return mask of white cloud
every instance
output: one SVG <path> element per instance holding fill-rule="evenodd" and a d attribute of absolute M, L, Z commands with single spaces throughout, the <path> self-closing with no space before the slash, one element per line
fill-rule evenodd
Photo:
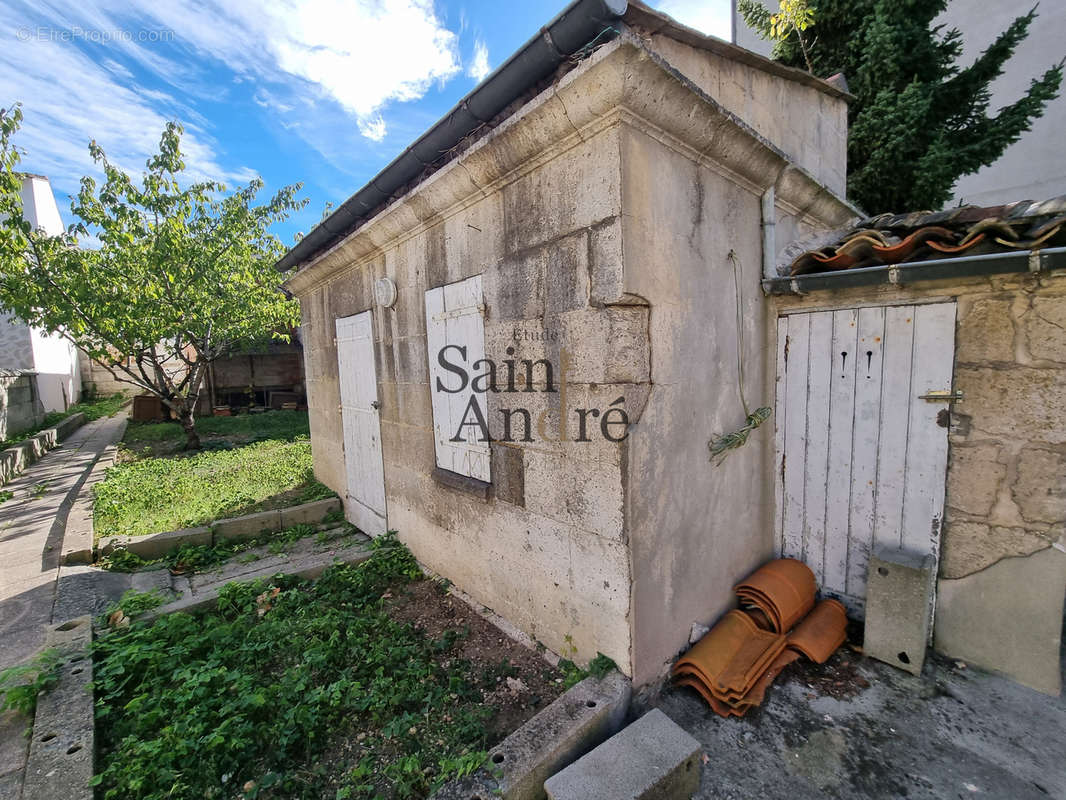
<path fill-rule="evenodd" d="M 486 44 L 482 40 L 478 39 L 475 44 L 474 57 L 467 68 L 467 75 L 479 82 L 485 78 L 491 71 L 488 58 L 488 49 Z"/>
<path fill-rule="evenodd" d="M 679 22 L 707 34 L 729 41 L 732 34 L 732 6 L 730 0 L 662 0 L 653 4 L 658 10 L 672 17 Z"/>
<path fill-rule="evenodd" d="M 15 142 L 26 151 L 24 162 L 31 170 L 49 175 L 60 192 L 75 192 L 80 175 L 97 172 L 88 153 L 87 144 L 95 138 L 115 164 L 136 176 L 143 172 L 146 159 L 157 151 L 159 138 L 167 121 L 180 116 L 187 122 L 183 143 L 189 175 L 193 180 L 214 179 L 245 181 L 255 173 L 245 167 L 227 168 L 217 160 L 215 142 L 203 126 L 203 119 L 169 95 L 141 88 L 126 79 L 118 80 L 113 66 L 98 64 L 69 43 L 48 40 L 18 41 L 12 28 L 0 29 L 0 96 L 4 104 L 21 99 L 24 105 L 24 124 Z"/>
<path fill-rule="evenodd" d="M 434 83 L 443 83 L 459 73 L 458 37 L 437 18 L 432 0 L 268 0 L 261 4 L 221 4 L 213 1 L 192 9 L 153 0 L 138 0 L 138 13 L 175 32 L 177 39 L 220 61 L 239 74 L 286 84 L 295 92 L 315 91 L 337 102 L 359 122 L 359 128 L 377 135 L 382 129 L 381 111 L 390 103 L 419 100 Z"/>
<path fill-rule="evenodd" d="M 387 131 L 386 125 L 384 119 L 379 115 L 369 119 L 365 118 L 358 121 L 358 127 L 361 134 L 372 141 L 380 141 L 384 138 Z"/>
<path fill-rule="evenodd" d="M 461 72 L 457 37 L 437 16 L 432 0 L 266 0 L 253 4 L 210 0 L 197 4 L 178 4 L 157 0 L 80 0 L 78 4 L 51 0 L 14 0 L 0 29 L 0 105 L 23 99 L 27 118 L 17 140 L 28 152 L 26 166 L 53 175 L 56 188 L 74 192 L 78 175 L 95 172 L 85 145 L 94 137 L 117 164 L 136 175 L 157 148 L 159 135 L 168 119 L 182 119 L 187 131 L 182 143 L 191 177 L 245 181 L 255 174 L 247 167 L 225 165 L 209 123 L 195 108 L 199 99 L 226 100 L 243 82 L 255 85 L 253 101 L 273 114 L 272 124 L 294 131 L 331 160 L 351 160 L 354 139 L 362 135 L 371 147 L 387 135 L 390 104 L 416 100 Z M 26 29 L 55 31 L 164 32 L 169 42 L 120 35 L 106 44 L 25 35 Z"/>

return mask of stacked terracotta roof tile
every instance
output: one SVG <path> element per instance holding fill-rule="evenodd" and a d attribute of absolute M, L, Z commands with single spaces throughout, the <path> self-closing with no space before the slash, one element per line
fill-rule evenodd
<path fill-rule="evenodd" d="M 965 206 L 938 212 L 915 212 L 907 214 L 884 214 L 864 220 L 851 228 L 837 232 L 831 240 L 815 249 L 805 250 L 792 260 L 787 271 L 794 275 L 905 263 L 927 260 L 1066 245 L 1066 196 L 1039 203 L 1026 201 L 991 207 Z"/>
<path fill-rule="evenodd" d="M 791 559 L 777 559 L 763 566 L 735 588 L 741 608 L 730 611 L 675 664 L 673 671 L 675 685 L 692 687 L 701 695 L 715 712 L 723 716 L 741 716 L 764 699 L 766 690 L 785 666 L 803 655 L 821 664 L 844 642 L 847 621 L 844 607 L 837 600 L 827 599 L 815 604 L 816 587 L 813 572 L 801 562 Z"/>

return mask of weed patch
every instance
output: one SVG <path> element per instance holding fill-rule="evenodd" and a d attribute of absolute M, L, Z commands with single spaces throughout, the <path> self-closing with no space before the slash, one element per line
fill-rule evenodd
<path fill-rule="evenodd" d="M 334 566 L 313 583 L 284 576 L 225 587 L 214 612 L 201 616 L 178 613 L 105 634 L 94 643 L 98 774 L 92 779 L 99 798 L 346 798 L 360 800 L 425 797 L 438 786 L 481 765 L 488 742 L 485 723 L 493 712 L 461 652 L 462 633 L 432 637 L 388 615 L 388 599 L 421 575 L 416 562 L 405 548 L 390 536 L 375 540 L 372 558 L 358 566 Z"/>
<path fill-rule="evenodd" d="M 46 650 L 29 663 L 8 668 L 0 671 L 0 712 L 12 709 L 32 718 L 35 711 L 39 693 L 53 687 L 58 682 L 59 656 L 54 650 Z"/>

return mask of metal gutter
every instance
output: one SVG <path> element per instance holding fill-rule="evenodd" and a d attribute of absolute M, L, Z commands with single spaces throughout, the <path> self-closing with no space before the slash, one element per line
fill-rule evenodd
<path fill-rule="evenodd" d="M 275 266 L 280 271 L 287 271 L 304 263 L 338 243 L 372 215 L 400 189 L 414 180 L 472 132 L 492 119 L 526 90 L 553 72 L 563 61 L 609 29 L 627 10 L 627 0 L 575 0 L 468 94 L 450 111 L 356 193 L 335 210 L 280 259 Z"/>
<path fill-rule="evenodd" d="M 918 282 L 1028 272 L 1035 273 L 1066 269 L 1066 246 L 1029 251 L 994 253 L 974 256 L 931 260 L 883 266 L 878 266 L 786 277 L 763 279 L 762 284 L 765 293 L 774 295 L 805 294 L 813 292 L 883 284 L 906 285 Z"/>

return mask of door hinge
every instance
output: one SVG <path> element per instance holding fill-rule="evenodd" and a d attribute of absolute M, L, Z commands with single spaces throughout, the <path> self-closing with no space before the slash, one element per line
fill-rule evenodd
<path fill-rule="evenodd" d="M 953 391 L 948 391 L 931 391 L 925 394 L 919 396 L 919 398 L 928 402 L 961 402 L 964 397 L 963 392 L 959 390 Z"/>

